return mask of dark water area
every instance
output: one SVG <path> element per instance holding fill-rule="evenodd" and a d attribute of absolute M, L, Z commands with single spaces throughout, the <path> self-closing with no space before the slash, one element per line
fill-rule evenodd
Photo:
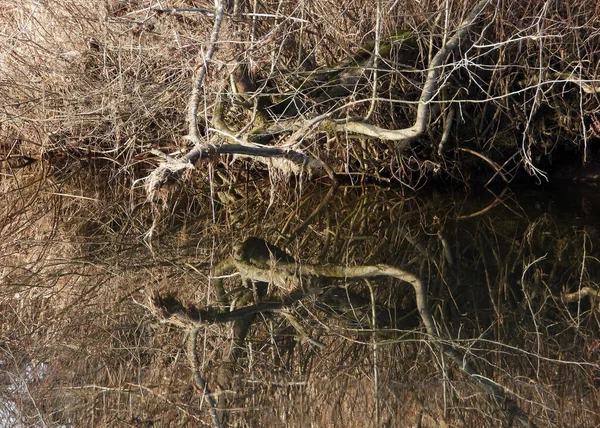
<path fill-rule="evenodd" d="M 143 193 L 115 180 L 107 184 L 78 173 L 56 179 L 24 174 L 3 179 L 0 306 L 3 314 L 0 349 L 3 404 L 0 415 L 15 426 L 400 426 L 598 426 L 599 374 L 598 303 L 600 198 L 592 185 L 484 190 L 473 192 L 404 192 L 374 187 L 332 187 L 250 180 L 231 186 L 189 184 L 167 189 L 155 206 L 144 201 Z"/>

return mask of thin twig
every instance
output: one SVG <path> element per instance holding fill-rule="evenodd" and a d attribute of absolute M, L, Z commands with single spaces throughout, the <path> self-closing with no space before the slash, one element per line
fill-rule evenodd
<path fill-rule="evenodd" d="M 498 175 L 502 178 L 505 183 L 509 183 L 509 181 L 505 175 L 503 173 L 500 166 L 494 162 L 486 156 L 473 150 L 466 148 L 460 148 L 459 146 L 458 150 L 466 152 L 478 157 L 483 160 L 487 163 L 493 168 L 497 175 Z"/>
<path fill-rule="evenodd" d="M 199 326 L 190 330 L 188 338 L 188 356 L 193 374 L 194 379 L 207 401 L 209 406 L 209 410 L 213 421 L 213 426 L 216 428 L 220 428 L 221 424 L 217 410 L 217 404 L 211 392 L 205 379 L 201 376 L 200 369 L 200 363 L 197 348 L 197 340 L 201 327 Z"/>
<path fill-rule="evenodd" d="M 200 96 L 202 84 L 215 51 L 223 19 L 223 5 L 221 0 L 215 0 L 216 8 L 214 26 L 211 34 L 209 47 L 206 55 L 202 58 L 203 62 L 195 77 L 189 104 L 188 113 L 188 138 L 196 145 L 202 145 L 199 132 L 198 123 L 198 111 L 200 100 Z"/>

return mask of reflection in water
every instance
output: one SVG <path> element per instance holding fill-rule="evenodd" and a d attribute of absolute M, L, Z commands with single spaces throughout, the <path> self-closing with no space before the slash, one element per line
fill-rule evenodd
<path fill-rule="evenodd" d="M 545 191 L 452 196 L 403 196 L 396 191 L 373 188 L 321 188 L 305 185 L 292 190 L 252 181 L 202 192 L 191 187 L 166 191 L 163 210 L 150 207 L 123 182 L 102 186 L 85 171 L 58 179 L 23 170 L 2 182 L 0 261 L 2 318 L 1 343 L 3 418 L 21 419 L 21 425 L 133 426 L 238 425 L 267 426 L 411 426 L 505 426 L 517 424 L 596 426 L 598 369 L 597 228 L 594 215 L 599 201 L 593 193 Z M 430 317 L 426 320 L 409 278 L 425 286 Z M 152 243 L 144 242 L 144 235 L 155 224 Z"/>

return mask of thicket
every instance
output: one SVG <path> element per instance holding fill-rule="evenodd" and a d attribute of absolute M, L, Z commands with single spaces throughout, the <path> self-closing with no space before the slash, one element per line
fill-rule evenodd
<path fill-rule="evenodd" d="M 578 161 L 587 161 L 600 131 L 598 112 L 600 38 L 598 33 L 600 14 L 596 1 L 565 2 L 447 1 L 277 1 L 236 1 L 211 4 L 178 1 L 165 5 L 151 2 L 115 0 L 101 4 L 73 1 L 3 3 L 2 71 L 0 129 L 3 151 L 17 165 L 40 158 L 68 168 L 91 159 L 104 159 L 115 174 L 147 175 L 160 162 L 170 161 L 167 171 L 156 172 L 149 184 L 155 187 L 189 169 L 201 156 L 230 166 L 231 153 L 250 158 L 259 170 L 266 165 L 273 175 L 306 172 L 345 179 L 358 176 L 416 186 L 424 178 L 437 175 L 466 182 L 472 177 L 510 181 L 522 170 L 540 178 L 568 154 Z"/>

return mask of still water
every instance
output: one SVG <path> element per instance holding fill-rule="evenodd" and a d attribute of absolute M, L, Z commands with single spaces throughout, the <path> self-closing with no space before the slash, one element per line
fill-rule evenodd
<path fill-rule="evenodd" d="M 328 187 L 305 184 L 249 181 L 233 186 L 208 185 L 206 181 L 167 189 L 155 206 L 146 202 L 142 191 L 119 179 L 100 181 L 82 173 L 57 178 L 22 172 L 2 181 L 0 264 L 2 419 L 9 426 L 510 426 L 595 426 L 599 425 L 598 252 L 599 198 L 594 187 L 441 193 L 412 193 L 373 187 Z M 419 306 L 418 289 L 423 290 L 426 308 Z"/>

